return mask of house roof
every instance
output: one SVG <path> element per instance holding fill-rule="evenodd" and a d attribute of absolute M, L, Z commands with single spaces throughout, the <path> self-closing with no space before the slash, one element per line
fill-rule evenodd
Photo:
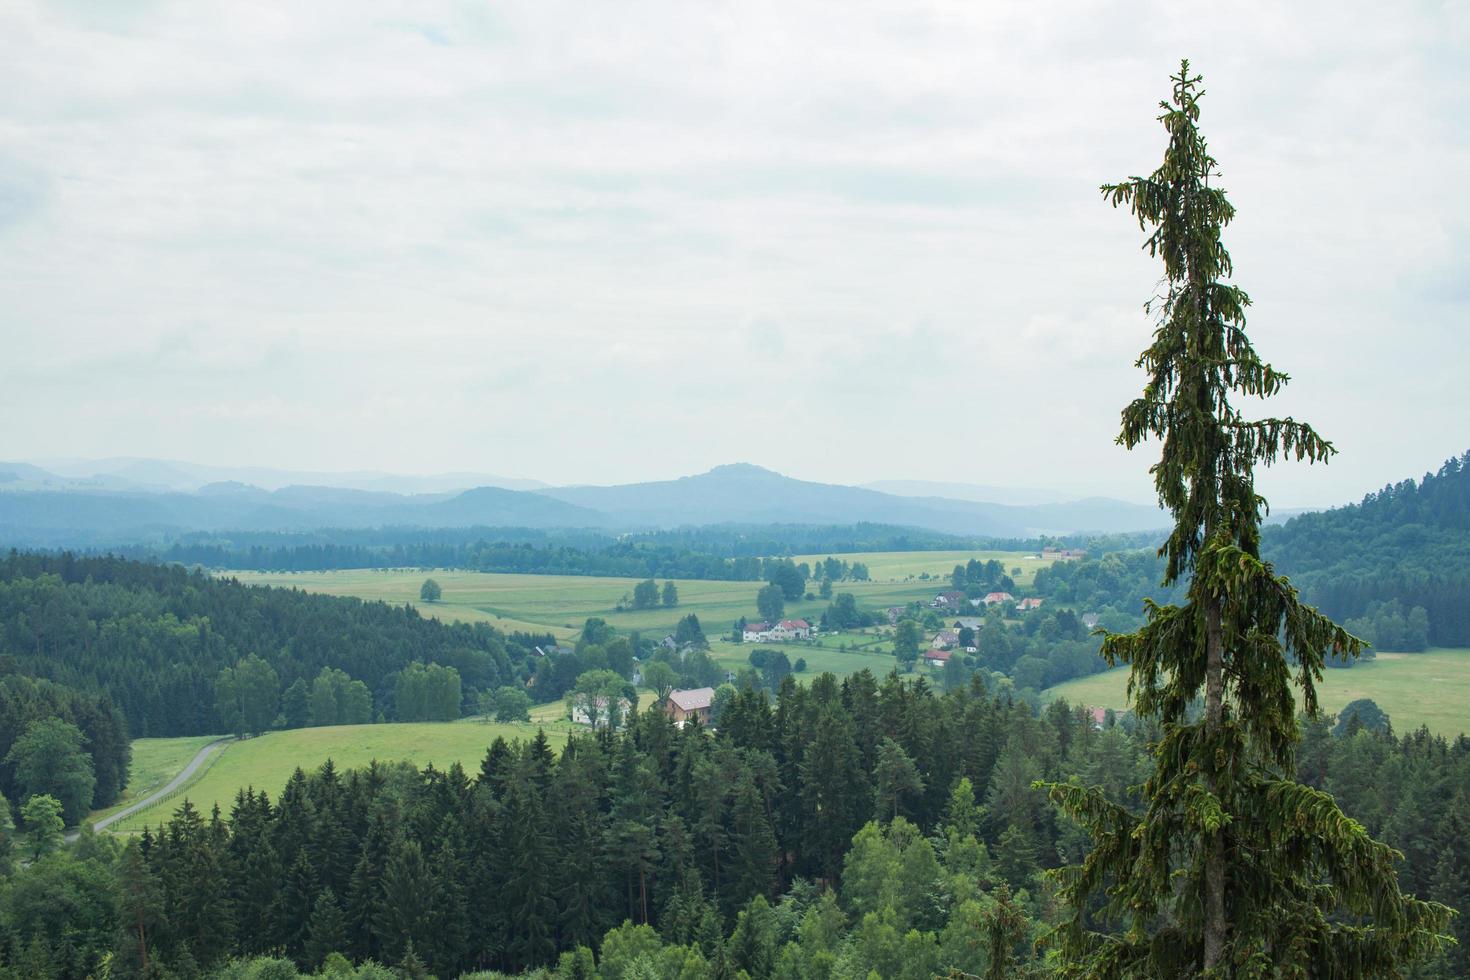
<path fill-rule="evenodd" d="M 972 629 L 978 629 L 983 628 L 984 622 L 983 618 L 977 617 L 961 617 L 955 620 L 955 629 L 967 627 Z"/>
<path fill-rule="evenodd" d="M 810 624 L 803 619 L 798 619 L 794 620 L 782 620 L 779 625 L 784 628 L 789 629 L 810 629 Z"/>
<path fill-rule="evenodd" d="M 710 687 L 695 689 L 674 691 L 670 693 L 669 698 L 670 703 L 682 710 L 687 711 L 711 707 L 715 691 Z"/>
<path fill-rule="evenodd" d="M 945 661 L 950 659 L 952 655 L 951 651 L 937 650 L 931 650 L 925 654 L 924 660 Z"/>
<path fill-rule="evenodd" d="M 942 629 L 936 633 L 934 639 L 953 643 L 958 641 L 959 635 L 957 630 L 949 629 Z"/>
<path fill-rule="evenodd" d="M 999 591 L 995 591 L 987 594 L 983 599 L 988 602 L 997 601 L 1006 601 L 1014 598 L 1009 592 Z"/>
<path fill-rule="evenodd" d="M 764 632 L 770 629 L 769 624 L 762 622 L 757 623 L 747 623 L 743 630 L 745 632 Z"/>

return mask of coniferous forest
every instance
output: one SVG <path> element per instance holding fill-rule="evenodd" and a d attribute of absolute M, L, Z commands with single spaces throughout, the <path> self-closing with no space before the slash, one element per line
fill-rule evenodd
<path fill-rule="evenodd" d="M 478 772 L 386 765 L 359 771 L 298 773 L 277 796 L 259 787 L 241 794 L 228 814 L 189 809 L 127 844 L 95 836 L 19 867 L 32 842 L 23 834 L 11 851 L 12 876 L 4 891 L 5 957 L 13 977 L 94 977 L 106 957 L 111 976 L 286 976 L 369 959 L 407 975 L 451 977 L 474 971 L 565 977 L 882 977 L 1051 976 L 1058 964 L 1036 945 L 1058 913 L 1044 871 L 1081 859 L 1088 841 L 1033 785 L 1039 778 L 1099 787 L 1108 799 L 1136 812 L 1153 730 L 1106 723 L 1058 702 L 1042 713 L 988 694 L 981 683 L 940 695 L 923 683 L 856 674 L 841 683 L 826 675 L 804 688 L 788 679 L 775 699 L 749 689 L 727 708 L 716 735 L 693 724 L 679 730 L 658 710 L 644 711 L 624 733 L 577 737 L 557 754 L 543 738 L 490 745 Z M 1348 814 L 1406 854 L 1400 881 L 1406 891 L 1461 907 L 1470 899 L 1470 741 L 1373 732 L 1356 725 L 1338 736 L 1316 722 L 1305 728 L 1297 778 L 1335 795 Z M 1470 967 L 1463 944 L 1421 966 L 1415 977 L 1456 977 Z"/>

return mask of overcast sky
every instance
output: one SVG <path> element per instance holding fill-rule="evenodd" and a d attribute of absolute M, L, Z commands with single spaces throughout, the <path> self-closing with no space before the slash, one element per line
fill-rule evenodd
<path fill-rule="evenodd" d="M 1140 386 L 1132 361 L 1151 331 L 1141 309 L 1159 278 L 1135 223 L 1100 200 L 1097 184 L 1156 167 L 1164 144 L 1155 109 L 1182 54 L 1207 76 L 1203 123 L 1240 216 L 1227 234 L 1239 282 L 1256 302 L 1249 329 L 1263 355 L 1297 379 L 1273 410 L 1312 420 L 1342 451 L 1330 468 L 1277 467 L 1262 482 L 1279 507 L 1333 503 L 1432 467 L 1470 446 L 1470 3 L 1305 2 L 1214 5 L 1111 3 L 681 3 L 59 2 L 9 0 L 0 18 L 0 458 L 130 455 L 315 469 L 481 470 L 560 483 L 663 479 L 742 459 L 815 480 L 927 479 L 1052 487 L 1146 500 L 1152 453 L 1114 448 L 1118 411 Z"/>

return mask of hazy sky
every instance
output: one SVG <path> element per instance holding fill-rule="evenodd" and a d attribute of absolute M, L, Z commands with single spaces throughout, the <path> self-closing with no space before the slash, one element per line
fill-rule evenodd
<path fill-rule="evenodd" d="M 8 2 L 0 19 L 0 458 L 131 455 L 319 469 L 482 470 L 555 482 L 615 482 L 677 476 L 738 459 L 833 483 L 902 478 L 1059 487 L 1146 499 L 1151 454 L 1114 448 L 1118 411 L 1139 387 L 1131 362 L 1151 330 L 1140 309 L 1158 280 L 1135 223 L 1100 200 L 1097 184 L 1156 167 L 1164 137 L 1153 117 L 1180 55 L 1191 56 L 1208 83 L 1203 123 L 1241 216 L 1228 234 L 1259 350 L 1298 379 L 1274 410 L 1312 420 L 1343 452 L 1329 469 L 1280 468 L 1263 485 L 1280 506 L 1340 502 L 1470 448 L 1470 3 L 921 3 L 675 2 L 382 3 Z"/>

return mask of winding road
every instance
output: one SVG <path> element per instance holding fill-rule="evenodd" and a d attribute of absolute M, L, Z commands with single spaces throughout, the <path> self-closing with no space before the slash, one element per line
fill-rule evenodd
<path fill-rule="evenodd" d="M 216 740 L 202 747 L 189 763 L 167 784 L 150 795 L 107 817 L 98 820 L 92 824 L 93 831 L 101 831 L 112 824 L 148 807 L 177 789 L 196 772 L 209 756 L 223 749 L 230 742 L 235 740 L 231 737 L 225 737 Z M 73 841 L 78 835 L 74 830 L 67 838 Z"/>

